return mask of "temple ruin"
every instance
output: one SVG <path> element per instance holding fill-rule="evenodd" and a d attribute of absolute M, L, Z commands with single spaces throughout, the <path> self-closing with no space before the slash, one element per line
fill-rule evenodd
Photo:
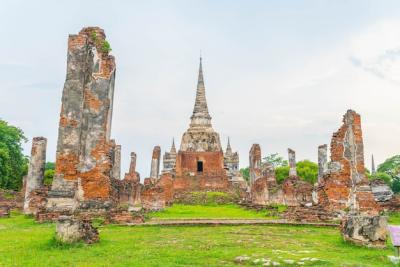
<path fill-rule="evenodd" d="M 162 173 L 174 173 L 176 162 L 177 153 L 176 150 L 175 143 L 174 139 L 173 139 L 171 148 L 169 152 L 165 152 L 164 156 L 163 157 L 163 168 Z"/>
<path fill-rule="evenodd" d="M 78 35 L 69 35 L 68 46 L 67 77 L 64 85 L 60 118 L 56 159 L 56 172 L 49 196 L 47 208 L 57 211 L 73 211 L 77 209 L 89 209 L 94 206 L 98 208 L 108 206 L 111 199 L 111 175 L 112 163 L 110 158 L 111 144 L 110 140 L 115 74 L 115 60 L 103 47 L 106 41 L 106 36 L 102 29 L 95 27 L 83 28 Z"/>
<path fill-rule="evenodd" d="M 343 124 L 338 131 L 333 134 L 330 151 L 331 151 L 331 160 L 328 164 L 328 168 L 323 176 L 318 189 L 318 202 L 326 208 L 335 211 L 339 212 L 347 209 L 354 213 L 366 213 L 375 215 L 379 213 L 379 208 L 373 196 L 370 184 L 365 174 L 364 157 L 363 142 L 361 124 L 361 116 L 352 110 L 348 110 L 343 118 Z"/>
<path fill-rule="evenodd" d="M 131 181 L 139 183 L 140 181 L 140 175 L 136 170 L 136 162 L 137 156 L 135 152 L 131 152 L 130 158 L 131 158 L 129 170 L 129 172 L 124 174 L 124 180 Z"/>
<path fill-rule="evenodd" d="M 273 164 L 264 161 L 260 144 L 253 144 L 249 152 L 249 181 L 244 180 L 239 169 L 239 153 L 233 151 L 229 137 L 225 152 L 222 148 L 219 134 L 213 128 L 206 98 L 202 59 L 200 60 L 194 105 L 188 129 L 183 133 L 178 151 L 173 138 L 169 151 L 165 151 L 161 161 L 161 146 L 154 146 L 149 176 L 141 180 L 140 175 L 136 170 L 137 153 L 131 152 L 129 169 L 121 178 L 121 145 L 111 138 L 111 128 L 116 64 L 113 56 L 109 55 L 105 33 L 98 27 L 83 28 L 78 34 L 68 36 L 68 49 L 67 73 L 62 96 L 56 157 L 55 177 L 50 188 L 43 186 L 43 174 L 46 155 L 46 139 L 41 137 L 33 139 L 32 152 L 25 188 L 24 213 L 34 214 L 39 221 L 54 220 L 61 216 L 80 216 L 84 218 L 103 215 L 109 223 L 132 223 L 144 221 L 138 210 L 160 210 L 197 192 L 217 191 L 233 195 L 239 204 L 253 206 L 287 205 L 288 209 L 285 215 L 286 219 L 307 221 L 328 220 L 345 214 L 376 215 L 382 210 L 400 209 L 400 202 L 386 185 L 377 180 L 370 183 L 365 174 L 363 145 L 360 115 L 350 109 L 344 116 L 342 126 L 332 137 L 330 148 L 330 159 L 328 163 L 328 148 L 326 144 L 318 147 L 318 181 L 314 186 L 297 175 L 296 151 L 288 148 L 288 175 L 283 181 L 277 181 Z"/>

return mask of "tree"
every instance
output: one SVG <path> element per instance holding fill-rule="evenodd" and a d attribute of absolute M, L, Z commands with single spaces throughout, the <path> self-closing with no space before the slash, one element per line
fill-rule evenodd
<path fill-rule="evenodd" d="M 386 173 L 392 177 L 393 178 L 400 175 L 400 155 L 396 155 L 392 157 L 385 160 L 384 163 L 380 164 L 378 167 L 377 171 Z"/>
<path fill-rule="evenodd" d="M 396 155 L 392 157 L 387 159 L 383 163 L 379 165 L 377 170 L 377 174 L 379 173 L 383 180 L 389 184 L 394 192 L 396 193 L 400 192 L 400 155 Z M 389 176 L 387 176 L 383 175 L 382 173 L 384 173 Z M 387 177 L 390 176 L 390 179 Z"/>
<path fill-rule="evenodd" d="M 22 142 L 26 142 L 27 140 L 22 130 L 9 124 L 5 121 L 0 119 L 0 188 L 18 190 L 22 187 L 22 180 L 24 175 L 26 175 L 28 167 L 28 159 L 23 155 L 22 150 Z"/>
<path fill-rule="evenodd" d="M 289 166 L 280 166 L 276 168 L 275 169 L 275 174 L 277 182 L 277 183 L 281 184 L 289 175 Z"/>
<path fill-rule="evenodd" d="M 317 181 L 318 173 L 318 164 L 315 163 L 308 160 L 304 160 L 303 161 L 299 161 L 296 165 L 297 175 L 304 180 L 313 184 Z"/>
<path fill-rule="evenodd" d="M 51 185 L 54 177 L 55 171 L 55 163 L 53 162 L 46 162 L 44 176 L 44 184 L 47 185 Z"/>
<path fill-rule="evenodd" d="M 391 189 L 392 189 L 394 193 L 399 193 L 400 191 L 400 178 L 398 177 L 397 177 L 392 180 L 392 184 Z"/>
<path fill-rule="evenodd" d="M 391 186 L 392 184 L 392 177 L 386 173 L 384 172 L 378 172 L 374 174 L 369 176 L 369 179 L 372 180 L 379 179 L 383 181 L 387 184 Z"/>
<path fill-rule="evenodd" d="M 288 165 L 288 161 L 283 159 L 278 153 L 273 153 L 263 158 L 263 164 L 265 163 L 269 163 L 273 165 L 274 167 L 275 168 L 283 166 L 287 166 Z"/>
<path fill-rule="evenodd" d="M 305 160 L 297 162 L 296 167 L 297 174 L 301 179 L 311 183 L 313 184 L 317 181 L 318 173 L 318 165 L 315 163 L 308 160 Z M 289 166 L 280 166 L 276 168 L 275 167 L 275 172 L 276 178 L 278 183 L 282 183 L 289 175 Z"/>
<path fill-rule="evenodd" d="M 241 167 L 240 172 L 245 180 L 248 181 L 249 181 L 250 178 L 249 167 L 245 167 L 247 168 L 242 168 Z"/>

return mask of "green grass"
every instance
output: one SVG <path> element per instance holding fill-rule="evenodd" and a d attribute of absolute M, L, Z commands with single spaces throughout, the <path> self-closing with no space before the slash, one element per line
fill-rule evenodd
<path fill-rule="evenodd" d="M 89 246 L 84 244 L 68 245 L 60 245 L 54 241 L 55 224 L 36 224 L 33 219 L 14 212 L 11 217 L 0 219 L 0 266 L 178 266 L 241 266 L 233 262 L 236 257 L 246 255 L 252 258 L 245 266 L 257 266 L 251 262 L 256 259 L 267 258 L 280 262 L 284 267 L 283 260 L 288 259 L 298 261 L 302 258 L 316 258 L 320 260 L 314 262 L 306 261 L 304 266 L 392 266 L 385 256 L 394 254 L 392 249 L 379 250 L 354 246 L 343 242 L 336 228 L 301 226 L 175 226 L 168 227 L 152 226 L 139 226 L 133 227 L 110 225 L 99 227 L 100 243 Z"/>
<path fill-rule="evenodd" d="M 173 206 L 169 207 L 162 211 L 153 212 L 148 215 L 153 218 L 164 219 L 229 219 L 277 219 L 278 217 L 270 215 L 268 211 L 265 210 L 258 212 L 254 210 L 248 210 L 241 207 L 235 204 L 215 205 L 196 205 L 174 204 Z"/>
<path fill-rule="evenodd" d="M 389 213 L 388 219 L 388 223 L 391 224 L 396 225 L 400 225 L 400 213 L 398 212 L 391 212 L 393 213 Z"/>

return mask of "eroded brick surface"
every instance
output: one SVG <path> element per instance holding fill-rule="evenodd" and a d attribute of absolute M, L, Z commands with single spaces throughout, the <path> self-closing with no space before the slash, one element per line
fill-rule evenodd
<path fill-rule="evenodd" d="M 328 165 L 328 168 L 318 188 L 318 202 L 323 206 L 334 211 L 343 211 L 348 210 L 353 213 L 359 213 L 376 214 L 379 212 L 379 208 L 374 198 L 365 173 L 363 143 L 361 125 L 361 116 L 354 111 L 348 110 L 343 119 L 343 124 L 338 131 L 333 134 L 331 145 L 331 161 Z"/>
<path fill-rule="evenodd" d="M 141 194 L 141 198 L 143 207 L 148 210 L 160 210 L 171 204 L 173 200 L 173 180 L 171 174 L 167 173 L 162 175 L 161 175 L 160 179 L 150 181 L 145 185 L 144 189 Z"/>
<path fill-rule="evenodd" d="M 160 146 L 155 146 L 153 150 L 151 162 L 150 178 L 154 178 L 155 179 L 159 178 L 160 168 L 160 164 L 161 150 Z"/>
<path fill-rule="evenodd" d="M 104 47 L 106 37 L 103 30 L 97 27 L 82 28 L 78 35 L 69 35 L 68 45 L 67 75 L 63 91 L 58 138 L 56 158 L 56 171 L 52 187 L 49 193 L 48 208 L 50 212 L 71 210 L 72 211 L 79 207 L 91 205 L 82 205 L 81 202 L 88 201 L 106 202 L 110 200 L 111 192 L 110 178 L 113 163 L 111 157 L 112 145 L 110 141 L 111 121 L 114 89 L 115 71 L 114 57 L 108 54 Z"/>
<path fill-rule="evenodd" d="M 125 173 L 124 180 L 132 181 L 138 183 L 140 182 L 140 175 L 137 171 L 136 173 L 136 164 L 137 156 L 135 152 L 131 152 L 131 156 L 130 154 L 131 159 L 130 163 L 129 172 L 127 173 Z"/>
<path fill-rule="evenodd" d="M 36 214 L 35 204 L 30 202 L 35 202 L 35 199 L 32 198 L 34 194 L 30 194 L 35 190 L 40 189 L 43 185 L 44 174 L 46 159 L 46 153 L 47 139 L 43 137 L 35 137 L 32 141 L 32 147 L 28 170 L 28 174 L 26 177 L 25 191 L 24 212 L 26 214 Z"/>

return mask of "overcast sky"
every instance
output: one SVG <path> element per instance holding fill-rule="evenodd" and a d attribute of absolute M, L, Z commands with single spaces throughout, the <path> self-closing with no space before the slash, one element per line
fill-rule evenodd
<path fill-rule="evenodd" d="M 130 151 L 138 153 L 138 169 L 142 178 L 149 176 L 152 147 L 160 145 L 163 153 L 170 148 L 172 136 L 179 145 L 183 133 L 188 127 L 194 103 L 200 50 L 202 51 L 207 99 L 214 129 L 220 133 L 223 148 L 229 135 L 233 149 L 239 151 L 241 168 L 248 165 L 248 152 L 252 143 L 260 143 L 263 155 L 278 152 L 286 158 L 287 147 L 297 150 L 297 160 L 306 159 L 316 161 L 318 144 L 330 143 L 331 134 L 340 127 L 343 114 L 350 108 L 361 114 L 367 168 L 373 152 L 377 164 L 400 151 L 400 1 L 394 1 L 220 1 L 98 1 L 0 1 L 0 118 L 21 128 L 30 140 L 35 136 L 48 137 L 47 160 L 54 161 L 55 157 L 61 97 L 66 71 L 67 37 L 86 26 L 101 26 L 105 31 L 117 63 L 112 135 L 122 147 L 122 174 L 128 170 Z M 30 153 L 31 140 L 24 145 L 26 155 Z"/>

